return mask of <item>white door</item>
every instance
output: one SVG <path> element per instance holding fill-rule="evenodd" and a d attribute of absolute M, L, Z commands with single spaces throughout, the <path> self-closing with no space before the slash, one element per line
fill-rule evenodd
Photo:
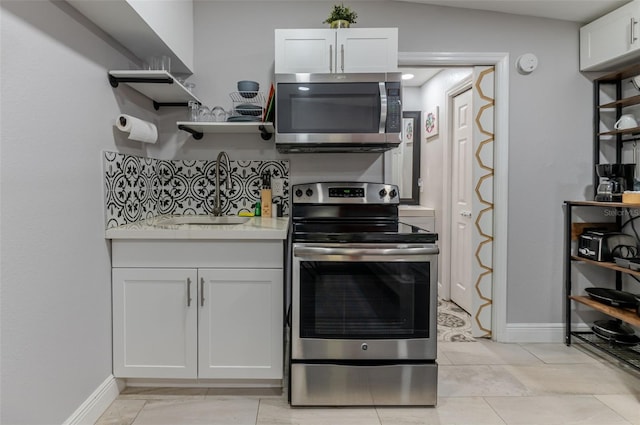
<path fill-rule="evenodd" d="M 126 378 L 197 378 L 197 293 L 196 282 L 197 274 L 195 269 L 167 269 L 113 268 L 113 352 L 114 376 Z"/>
<path fill-rule="evenodd" d="M 283 269 L 198 269 L 198 283 L 201 295 L 198 301 L 200 307 L 199 322 L 199 378 L 252 379 L 282 379 L 283 333 Z"/>
<path fill-rule="evenodd" d="M 451 300 L 468 312 L 472 312 L 472 292 L 471 271 L 473 254 L 472 249 L 472 157 L 473 153 L 472 132 L 472 91 L 468 90 L 454 97 L 454 102 L 452 122 L 453 127 L 451 180 L 452 184 L 451 201 L 451 210 L 452 214 L 451 223 Z"/>

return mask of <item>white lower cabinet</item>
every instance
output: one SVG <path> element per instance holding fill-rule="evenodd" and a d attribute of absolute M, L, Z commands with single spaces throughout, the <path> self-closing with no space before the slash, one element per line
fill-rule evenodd
<path fill-rule="evenodd" d="M 278 379 L 282 377 L 282 345 L 283 323 L 281 307 L 283 294 L 283 270 L 265 269 L 207 269 L 198 271 L 200 294 L 198 356 L 198 378 L 217 378 Z"/>
<path fill-rule="evenodd" d="M 115 268 L 112 275 L 113 308 L 114 377 L 160 378 L 195 378 L 197 374 L 197 310 L 195 297 L 196 293 L 197 271 L 186 269 L 171 269 Z"/>
<path fill-rule="evenodd" d="M 283 367 L 283 271 L 281 262 L 275 268 L 210 268 L 114 267 L 112 274 L 113 312 L 113 350 L 114 376 L 120 378 L 207 379 L 282 379 Z"/>

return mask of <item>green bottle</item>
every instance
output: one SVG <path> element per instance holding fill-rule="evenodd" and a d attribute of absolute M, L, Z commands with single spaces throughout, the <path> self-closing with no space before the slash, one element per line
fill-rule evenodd
<path fill-rule="evenodd" d="M 255 206 L 254 216 L 261 216 L 261 203 L 260 201 L 256 201 Z"/>

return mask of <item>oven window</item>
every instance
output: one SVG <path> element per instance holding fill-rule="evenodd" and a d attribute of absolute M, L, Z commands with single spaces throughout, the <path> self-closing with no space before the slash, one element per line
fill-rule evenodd
<path fill-rule="evenodd" d="M 429 338 L 429 263 L 391 262 L 328 262 L 302 261 L 300 265 L 300 338 L 376 339 L 395 338 Z"/>

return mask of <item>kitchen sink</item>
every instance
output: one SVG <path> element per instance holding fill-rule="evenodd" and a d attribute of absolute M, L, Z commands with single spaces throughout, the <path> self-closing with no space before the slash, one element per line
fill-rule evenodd
<path fill-rule="evenodd" d="M 187 225 L 191 224 L 208 225 L 237 225 L 246 223 L 250 217 L 225 216 L 192 215 L 194 216 L 187 216 L 171 217 L 158 221 L 158 224 L 165 225 Z"/>

